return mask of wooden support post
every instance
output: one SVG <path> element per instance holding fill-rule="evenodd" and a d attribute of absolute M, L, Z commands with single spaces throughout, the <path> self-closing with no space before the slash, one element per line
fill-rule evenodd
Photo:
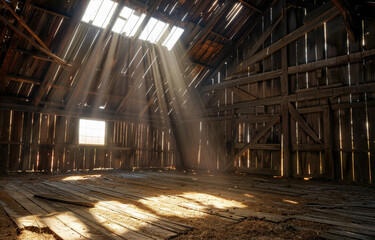
<path fill-rule="evenodd" d="M 282 107 L 282 136 L 283 156 L 282 173 L 283 177 L 290 177 L 292 173 L 291 163 L 290 144 L 290 123 L 289 116 L 288 103 L 286 102 L 281 105 Z"/>
<path fill-rule="evenodd" d="M 288 104 L 287 100 L 281 104 L 282 118 L 282 137 L 283 135 L 282 142 L 283 150 L 282 177 L 290 177 L 292 174 L 292 165 L 290 150 L 290 122 Z M 286 46 L 281 49 L 281 63 L 282 67 L 281 84 L 281 91 L 283 96 L 289 96 L 289 88 L 288 65 L 288 51 Z M 288 33 L 287 20 L 287 15 L 286 0 L 284 3 L 285 5 L 283 9 L 283 22 L 282 27 L 285 35 Z"/>
<path fill-rule="evenodd" d="M 333 153 L 332 132 L 332 128 L 331 123 L 332 125 L 331 110 L 329 104 L 328 106 L 324 106 L 323 111 L 323 117 L 324 137 L 324 151 L 325 149 L 324 158 L 325 165 L 324 172 L 324 176 L 329 179 L 334 179 L 334 164 Z"/>

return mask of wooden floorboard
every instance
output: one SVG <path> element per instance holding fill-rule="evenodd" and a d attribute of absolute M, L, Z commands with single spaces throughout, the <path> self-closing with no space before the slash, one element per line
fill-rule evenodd
<path fill-rule="evenodd" d="M 362 186 L 300 181 L 287 181 L 283 179 L 264 178 L 258 176 L 216 175 L 211 173 L 141 172 L 125 172 L 115 171 L 94 175 L 88 174 L 80 180 L 71 179 L 63 177 L 45 176 L 38 180 L 27 181 L 21 178 L 0 181 L 2 189 L 30 214 L 20 214 L 0 199 L 1 206 L 20 230 L 34 227 L 39 229 L 48 228 L 62 239 L 168 239 L 190 234 L 201 229 L 201 225 L 208 226 L 213 221 L 224 226 L 234 226 L 244 221 L 263 221 L 286 227 L 298 220 L 308 227 L 296 227 L 297 231 L 316 231 L 320 237 L 328 239 L 374 239 L 375 209 L 375 190 Z M 321 224 L 326 226 L 326 230 L 313 229 L 308 225 Z M 34 195 L 47 196 L 40 199 Z"/>

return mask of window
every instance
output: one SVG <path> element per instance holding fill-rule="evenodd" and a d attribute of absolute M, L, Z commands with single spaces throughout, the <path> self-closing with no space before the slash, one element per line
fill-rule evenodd
<path fill-rule="evenodd" d="M 105 141 L 105 121 L 98 121 L 92 120 L 80 119 L 79 128 L 79 144 L 101 145 L 104 145 Z"/>
<path fill-rule="evenodd" d="M 142 32 L 139 38 L 141 40 L 149 41 L 149 42 L 153 43 L 157 43 L 160 39 L 168 27 L 170 25 L 154 18 L 151 18 Z"/>
<path fill-rule="evenodd" d="M 165 40 L 162 45 L 168 48 L 169 52 L 171 50 L 180 37 L 184 31 L 184 29 L 174 26 L 169 34 Z"/>
<path fill-rule="evenodd" d="M 134 36 L 137 31 L 142 23 L 146 15 L 138 13 L 131 9 L 127 7 L 124 7 L 119 16 L 112 29 L 112 31 L 117 32 L 115 33 L 126 34 L 124 35 L 130 37 Z"/>
<path fill-rule="evenodd" d="M 114 2 L 109 0 L 91 0 L 81 20 L 84 22 L 89 23 L 93 25 L 101 28 L 105 28 L 108 24 L 112 16 L 113 15 L 117 5 L 118 4 Z"/>

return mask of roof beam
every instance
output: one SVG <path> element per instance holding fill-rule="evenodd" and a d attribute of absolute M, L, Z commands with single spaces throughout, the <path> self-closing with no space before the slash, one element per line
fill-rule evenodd
<path fill-rule="evenodd" d="M 341 13 L 344 23 L 346 30 L 349 36 L 354 43 L 356 40 L 355 28 L 355 24 L 353 22 L 353 17 L 350 10 L 342 0 L 332 0 L 333 3 Z"/>
<path fill-rule="evenodd" d="M 260 13 L 263 13 L 259 8 L 243 0 L 241 0 L 239 1 L 248 7 Z"/>
<path fill-rule="evenodd" d="M 49 56 L 53 59 L 59 64 L 60 64 L 65 67 L 67 66 L 71 66 L 71 65 L 51 52 L 51 50 L 50 50 L 42 45 L 42 46 L 35 42 L 21 31 L 15 26 L 7 20 L 4 18 L 0 16 L 0 20 L 3 22 L 14 31 L 19 35 L 26 39 L 27 41 L 35 47 Z"/>
<path fill-rule="evenodd" d="M 212 20 L 207 23 L 205 27 L 204 26 L 197 35 L 197 36 L 190 45 L 186 51 L 186 56 L 188 56 L 193 48 L 197 45 L 202 43 L 203 42 L 220 19 L 227 11 L 233 4 L 230 2 L 225 0 L 224 7 L 221 7 L 219 11 L 215 13 L 215 14 Z"/>
<path fill-rule="evenodd" d="M 222 58 L 220 62 L 216 68 L 215 66 L 216 71 L 214 71 L 205 79 L 211 79 L 214 75 L 218 73 L 225 64 L 225 59 L 232 54 L 235 54 L 236 49 L 245 41 L 247 37 L 253 30 L 256 26 L 258 24 L 253 24 L 255 23 L 253 22 L 258 23 L 261 18 L 262 18 L 263 14 L 257 14 L 254 18 L 252 22 L 250 17 L 248 21 L 250 25 L 249 25 L 247 29 L 234 46 L 231 44 L 226 45 L 221 51 L 221 54 Z M 272 2 L 270 5 L 272 7 L 277 0 L 272 0 Z M 199 84 L 201 84 L 205 81 L 201 81 L 201 83 Z"/>
<path fill-rule="evenodd" d="M 0 70 L 0 90 L 4 90 L 6 88 L 7 84 L 6 80 L 5 78 L 13 59 L 14 55 L 14 51 L 16 51 L 17 46 L 20 40 L 20 36 L 18 34 L 14 33 L 11 36 L 10 42 L 8 46 L 7 51 L 3 59 L 2 64 Z M 27 17 L 29 15 L 31 7 L 30 1 L 32 0 L 27 0 L 25 3 L 23 10 L 23 14 Z M 2 36 L 5 36 L 6 32 L 8 32 L 8 28 L 4 27 L 2 32 Z M 20 25 L 20 23 L 17 24 Z M 3 40 L 3 38 L 0 39 Z"/>
<path fill-rule="evenodd" d="M 67 19 L 68 20 L 72 17 L 70 16 L 69 16 L 63 13 L 59 13 L 55 10 L 50 9 L 43 7 L 35 5 L 31 6 L 35 9 L 42 11 L 46 13 L 48 13 L 55 16 Z"/>
<path fill-rule="evenodd" d="M 71 40 L 72 35 L 73 35 L 75 29 L 80 21 L 89 2 L 88 0 L 82 0 L 84 1 L 79 1 L 78 6 L 76 6 L 77 11 L 74 14 L 70 22 L 65 35 L 59 46 L 60 49 L 58 51 L 59 55 L 63 53 L 65 48 L 65 45 L 68 45 L 68 41 Z M 44 95 L 47 91 L 49 87 L 53 82 L 53 76 L 57 70 L 55 65 L 50 65 L 47 72 L 44 76 L 44 78 L 34 97 L 32 101 L 32 105 L 34 106 L 38 106 Z"/>
<path fill-rule="evenodd" d="M 14 26 L 4 18 L 1 18 L 2 21 L 16 32 L 26 39 L 35 47 L 39 49 L 44 52 L 55 60 L 56 62 L 65 66 L 70 66 L 64 60 L 60 58 L 53 54 L 51 50 L 48 47 L 37 35 L 22 19 L 12 8 L 5 0 L 1 0 L 1 1 L 4 5 L 12 14 L 19 22 L 37 41 L 41 46 L 40 46 L 33 41 L 24 34 L 18 28 Z"/>

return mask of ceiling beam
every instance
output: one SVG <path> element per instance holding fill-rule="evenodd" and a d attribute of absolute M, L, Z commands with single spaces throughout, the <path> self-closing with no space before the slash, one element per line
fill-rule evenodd
<path fill-rule="evenodd" d="M 46 47 L 42 46 L 35 42 L 15 26 L 7 20 L 4 18 L 0 16 L 0 20 L 13 30 L 15 32 L 19 35 L 24 38 L 31 44 L 36 48 L 43 52 L 53 59 L 59 64 L 60 64 L 65 67 L 70 66 L 72 66 L 71 65 L 51 52 L 52 51 L 47 48 L 49 47 L 45 48 Z"/>
<path fill-rule="evenodd" d="M 241 0 L 239 1 L 248 7 L 260 13 L 263 13 L 259 8 L 243 0 Z"/>

